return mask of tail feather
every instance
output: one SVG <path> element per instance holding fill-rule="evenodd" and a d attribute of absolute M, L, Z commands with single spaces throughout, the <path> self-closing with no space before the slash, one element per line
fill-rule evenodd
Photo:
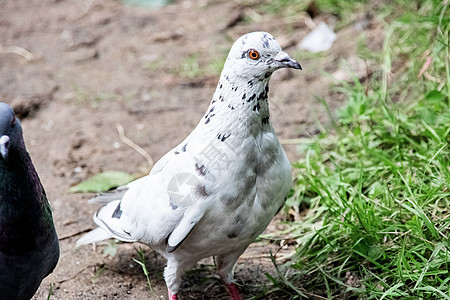
<path fill-rule="evenodd" d="M 113 235 L 107 231 L 100 227 L 99 227 L 95 229 L 82 236 L 81 238 L 77 240 L 76 244 L 76 248 L 77 247 L 81 245 L 95 243 L 112 238 L 113 238 Z"/>
<path fill-rule="evenodd" d="M 121 206 L 121 201 L 125 193 L 128 191 L 129 187 L 126 185 L 118 188 L 112 191 L 98 194 L 93 198 L 89 200 L 89 203 L 95 203 L 104 204 L 96 213 L 93 218 L 94 221 L 99 227 L 89 232 L 83 236 L 76 242 L 76 247 L 85 244 L 93 243 L 112 238 L 127 242 L 133 242 L 139 240 L 130 234 L 128 229 L 133 227 L 128 217 L 122 213 Z"/>
<path fill-rule="evenodd" d="M 125 230 L 125 228 L 130 228 L 129 219 L 122 213 L 120 205 L 120 200 L 114 200 L 116 201 L 111 201 L 97 211 L 93 218 L 94 221 L 99 227 L 88 233 L 82 237 L 77 241 L 77 246 L 84 244 L 95 243 L 107 239 L 114 238 L 126 242 L 133 242 L 138 240 Z"/>
<path fill-rule="evenodd" d="M 117 200 L 121 200 L 123 196 L 127 191 L 128 190 L 128 186 L 121 186 L 111 191 L 97 194 L 95 197 L 89 200 L 89 203 L 95 203 L 104 204 Z"/>

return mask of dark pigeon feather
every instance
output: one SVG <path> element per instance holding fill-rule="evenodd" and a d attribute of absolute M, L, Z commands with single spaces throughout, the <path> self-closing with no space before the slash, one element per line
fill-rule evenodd
<path fill-rule="evenodd" d="M 24 144 L 20 122 L 15 116 L 13 109 L 4 103 L 0 103 L 0 295 L 1 299 L 15 300 L 30 299 L 35 293 L 43 279 L 53 271 L 59 259 L 59 244 L 57 235 L 54 227 L 51 209 L 44 190 Z"/>

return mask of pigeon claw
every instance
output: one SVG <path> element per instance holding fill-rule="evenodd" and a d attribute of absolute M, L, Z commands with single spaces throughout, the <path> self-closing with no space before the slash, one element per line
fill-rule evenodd
<path fill-rule="evenodd" d="M 233 283 L 229 283 L 231 284 L 226 284 L 226 287 L 228 292 L 230 296 L 230 300 L 243 300 L 243 299 L 238 290 L 235 284 Z"/>

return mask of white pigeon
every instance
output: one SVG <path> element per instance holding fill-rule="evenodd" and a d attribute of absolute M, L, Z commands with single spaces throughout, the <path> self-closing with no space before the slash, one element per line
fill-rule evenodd
<path fill-rule="evenodd" d="M 148 175 L 110 193 L 100 195 L 92 201 L 106 203 L 94 216 L 94 221 L 99 227 L 88 233 L 78 240 L 77 245 L 92 243 L 111 238 L 127 242 L 143 242 L 168 259 L 164 274 L 170 300 L 177 299 L 183 274 L 202 258 L 214 256 L 219 276 L 225 283 L 232 300 L 242 299 L 233 281 L 233 268 L 239 257 L 265 228 L 284 204 L 292 182 L 291 166 L 285 152 L 279 142 L 270 121 L 268 103 L 269 78 L 274 71 L 281 68 L 301 69 L 301 65 L 283 51 L 273 36 L 265 32 L 253 32 L 240 37 L 233 45 L 226 60 L 218 85 L 206 114 L 188 137 L 159 160 Z"/>

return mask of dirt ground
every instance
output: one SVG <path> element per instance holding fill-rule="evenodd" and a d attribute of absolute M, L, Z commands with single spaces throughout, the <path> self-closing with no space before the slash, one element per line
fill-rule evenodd
<path fill-rule="evenodd" d="M 51 202 L 56 227 L 61 243 L 61 258 L 54 272 L 43 282 L 34 299 L 46 299 L 52 284 L 52 299 L 166 299 L 167 295 L 162 275 L 165 260 L 144 246 L 153 292 L 149 289 L 140 266 L 131 259 L 138 257 L 133 244 L 118 244 L 115 257 L 103 256 L 105 246 L 75 248 L 75 241 L 86 231 L 93 228 L 92 215 L 98 207 L 86 203 L 92 194 L 70 194 L 68 188 L 101 171 L 116 170 L 143 176 L 149 169 L 146 159 L 120 140 L 115 124 L 123 125 L 127 137 L 141 146 L 156 160 L 176 145 L 194 128 L 208 106 L 218 79 L 217 62 L 224 59 L 234 40 L 244 33 L 259 30 L 271 32 L 286 51 L 297 58 L 304 71 L 280 70 L 272 76 L 269 99 L 273 124 L 292 162 L 300 156 L 293 140 L 315 134 L 330 120 L 317 98 L 324 98 L 333 112 L 340 106 L 343 97 L 329 90 L 330 76 L 347 81 L 348 65 L 362 81 L 370 72 L 370 66 L 356 56 L 357 36 L 363 32 L 373 48 L 381 48 L 380 25 L 366 13 L 355 16 L 354 21 L 337 32 L 337 40 L 328 54 L 304 57 L 295 47 L 315 24 L 324 21 L 333 27 L 336 17 L 320 13 L 312 20 L 307 13 L 282 15 L 261 13 L 252 1 L 219 1 L 211 0 L 181 1 L 159 9 L 125 6 L 119 0 L 1 0 L 0 7 L 0 100 L 13 105 L 22 120 L 25 142 Z M 252 245 L 239 260 L 235 277 L 245 299 L 262 294 L 271 287 L 265 273 L 276 274 L 269 257 L 269 250 L 281 257 L 292 252 L 293 248 L 281 249 L 279 242 L 262 241 Z M 214 273 L 212 259 L 206 259 L 185 276 L 181 299 L 228 299 L 227 293 Z M 282 225 L 278 216 L 267 231 L 275 233 Z"/>

